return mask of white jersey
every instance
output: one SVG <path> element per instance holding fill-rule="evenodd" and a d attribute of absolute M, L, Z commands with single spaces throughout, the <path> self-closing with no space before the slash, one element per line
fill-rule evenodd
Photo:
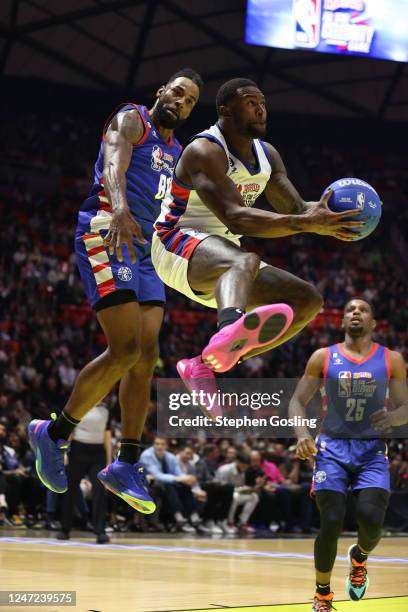
<path fill-rule="evenodd" d="M 193 230 L 198 233 L 221 235 L 235 242 L 241 236 L 233 235 L 211 210 L 204 204 L 196 192 L 173 176 L 171 195 L 163 200 L 160 216 L 155 223 L 156 232 L 160 238 L 168 232 L 176 229 L 187 230 Z M 246 206 L 253 206 L 256 200 L 264 190 L 270 178 L 272 170 L 265 144 L 256 138 L 253 142 L 253 152 L 257 162 L 256 167 L 252 169 L 231 151 L 219 126 L 215 124 L 205 131 L 199 134 L 195 138 L 205 138 L 218 144 L 224 150 L 228 164 L 226 175 L 234 182 L 238 189 Z"/>

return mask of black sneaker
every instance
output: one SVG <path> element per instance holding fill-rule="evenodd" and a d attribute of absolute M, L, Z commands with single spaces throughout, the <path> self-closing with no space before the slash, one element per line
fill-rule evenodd
<path fill-rule="evenodd" d="M 110 538 L 109 537 L 106 533 L 102 533 L 97 535 L 96 542 L 98 544 L 105 544 L 110 542 Z"/>

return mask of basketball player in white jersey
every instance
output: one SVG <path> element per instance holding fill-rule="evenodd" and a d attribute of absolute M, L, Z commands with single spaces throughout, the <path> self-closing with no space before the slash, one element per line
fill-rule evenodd
<path fill-rule="evenodd" d="M 152 246 L 152 259 L 159 277 L 168 285 L 195 301 L 218 310 L 219 331 L 212 337 L 200 356 L 178 362 L 178 371 L 189 389 L 200 379 L 201 388 L 205 378 L 211 387 L 214 372 L 228 371 L 241 359 L 269 350 L 293 337 L 315 317 L 322 305 L 322 298 L 314 286 L 285 271 L 262 262 L 257 254 L 246 252 L 240 245 L 241 235 L 263 238 L 273 238 L 308 232 L 350 239 L 350 228 L 360 227 L 362 223 L 344 220 L 359 211 L 333 213 L 326 204 L 332 192 L 327 192 L 320 202 L 305 202 L 288 179 L 282 159 L 274 147 L 262 141 L 266 131 L 266 111 L 264 95 L 252 80 L 232 79 L 220 87 L 216 100 L 218 123 L 193 138 L 183 151 L 174 171 L 171 193 L 163 202 L 161 215 L 156 222 Z M 262 192 L 276 213 L 251 207 Z"/>

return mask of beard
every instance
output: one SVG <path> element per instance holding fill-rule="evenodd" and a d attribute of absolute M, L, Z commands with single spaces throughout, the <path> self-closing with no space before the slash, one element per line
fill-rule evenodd
<path fill-rule="evenodd" d="M 174 117 L 166 108 L 166 104 L 161 101 L 162 100 L 157 100 L 153 113 L 153 117 L 158 125 L 166 129 L 170 129 L 174 130 L 184 124 L 186 120 Z"/>
<path fill-rule="evenodd" d="M 357 325 L 359 326 L 350 326 L 347 330 L 347 332 L 351 338 L 357 338 L 363 335 L 364 335 L 365 331 L 362 324 Z"/>
<path fill-rule="evenodd" d="M 245 126 L 245 135 L 249 136 L 249 137 L 257 139 L 265 137 L 267 129 L 267 128 L 266 124 L 258 124 L 250 123 Z"/>

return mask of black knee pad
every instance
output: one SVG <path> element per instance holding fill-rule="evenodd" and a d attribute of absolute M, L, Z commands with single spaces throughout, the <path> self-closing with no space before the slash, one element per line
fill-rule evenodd
<path fill-rule="evenodd" d="M 389 493 L 385 489 L 377 488 L 360 489 L 356 494 L 356 516 L 358 524 L 373 528 L 377 528 L 381 529 L 389 501 Z"/>
<path fill-rule="evenodd" d="M 337 549 L 337 542 L 342 530 L 344 518 L 346 510 L 346 497 L 341 493 L 327 490 L 319 491 L 315 494 L 317 504 L 320 514 L 320 531 L 315 541 L 314 553 L 316 570 L 322 573 L 331 572 L 335 561 Z"/>
<path fill-rule="evenodd" d="M 316 501 L 320 514 L 320 532 L 323 532 L 325 537 L 337 538 L 342 529 L 346 510 L 346 497 L 341 493 L 328 490 L 324 490 L 316 493 Z"/>

